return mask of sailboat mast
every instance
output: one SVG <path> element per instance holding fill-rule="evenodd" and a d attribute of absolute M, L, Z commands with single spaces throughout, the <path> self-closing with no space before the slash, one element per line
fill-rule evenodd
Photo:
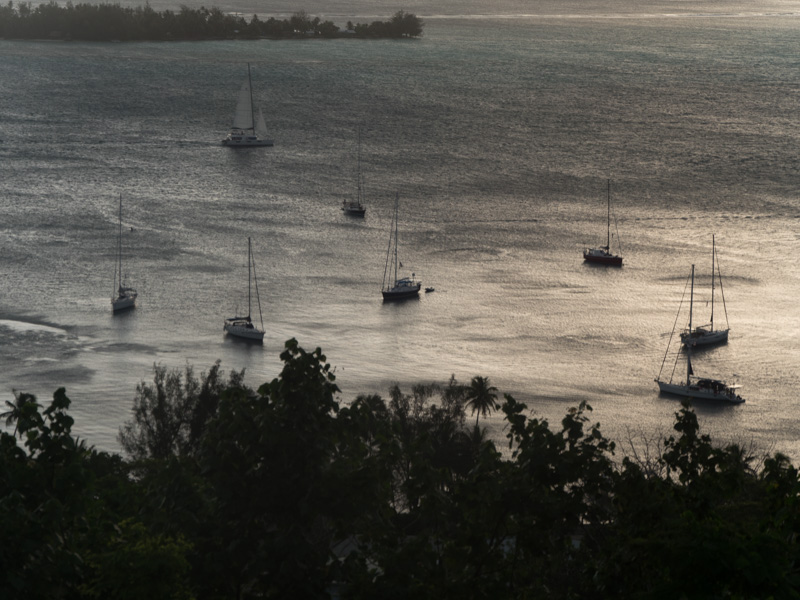
<path fill-rule="evenodd" d="M 121 222 L 122 208 L 122 196 L 120 193 L 119 204 L 119 214 L 118 237 L 118 267 L 119 287 L 121 290 L 122 284 L 122 270 L 121 247 L 121 238 L 122 226 Z"/>
<path fill-rule="evenodd" d="M 607 182 L 607 198 L 608 202 L 607 225 L 607 248 L 608 252 L 611 252 L 610 243 L 610 178 Z"/>
<path fill-rule="evenodd" d="M 712 289 L 711 308 L 711 312 L 710 329 L 713 333 L 714 327 L 714 306 L 715 284 L 715 236 L 716 235 L 712 234 Z"/>
<path fill-rule="evenodd" d="M 251 267 L 252 263 L 251 254 L 251 239 L 252 238 L 248 237 L 248 313 L 247 317 L 248 321 L 250 320 L 251 306 Z"/>
<path fill-rule="evenodd" d="M 395 268 L 394 279 L 397 283 L 398 263 L 397 255 L 398 251 L 398 214 L 399 194 L 400 193 L 396 192 L 395 211 L 395 236 L 394 259 L 394 266 Z"/>
<path fill-rule="evenodd" d="M 690 305 L 689 322 L 689 330 L 691 333 L 692 323 L 693 295 L 694 281 L 694 277 L 695 265 L 692 263 L 691 280 Z M 691 346 L 687 344 L 686 348 L 687 354 L 687 366 L 686 385 L 688 386 L 690 383 L 690 377 L 692 373 L 691 360 Z"/>
<path fill-rule="evenodd" d="M 362 195 L 361 182 L 361 138 L 360 127 L 358 130 L 358 140 L 357 163 L 357 202 L 360 207 Z"/>
<path fill-rule="evenodd" d="M 690 306 L 689 313 L 689 332 L 692 328 L 693 298 L 694 278 L 694 271 L 695 267 L 693 263 L 692 267 L 691 278 Z"/>
<path fill-rule="evenodd" d="M 255 135 L 255 121 L 253 103 L 252 84 L 250 68 L 250 64 L 248 62 L 248 85 L 250 97 L 251 127 Z"/>

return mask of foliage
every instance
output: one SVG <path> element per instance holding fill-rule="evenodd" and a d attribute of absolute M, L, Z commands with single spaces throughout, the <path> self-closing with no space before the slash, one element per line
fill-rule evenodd
<path fill-rule="evenodd" d="M 394 14 L 390 22 L 391 29 L 395 37 L 417 37 L 422 35 L 423 21 L 414 14 L 401 10 Z"/>
<path fill-rule="evenodd" d="M 133 409 L 133 419 L 120 428 L 118 439 L 125 452 L 134 459 L 140 460 L 144 458 L 165 459 L 171 456 L 190 456 L 196 453 L 206 426 L 216 415 L 221 393 L 226 389 L 237 389 L 243 387 L 244 371 L 230 373 L 227 384 L 224 379 L 224 372 L 220 372 L 220 360 L 206 373 L 202 373 L 200 379 L 196 378 L 192 367 L 187 366 L 184 373 L 178 370 L 169 371 L 162 365 L 154 365 L 154 376 L 152 386 L 143 382 L 137 385 Z"/>
<path fill-rule="evenodd" d="M 0 433 L 0 535 L 4 541 L 0 551 L 0 598 L 38 598 L 135 597 L 118 593 L 123 580 L 119 576 L 123 570 L 128 583 L 138 582 L 133 590 L 159 590 L 158 598 L 187 598 L 184 585 L 176 580 L 179 570 L 168 578 L 146 581 L 159 570 L 158 563 L 165 558 L 164 552 L 157 553 L 152 545 L 148 546 L 136 563 L 125 559 L 124 568 L 110 574 L 115 583 L 98 588 L 87 583 L 93 581 L 109 581 L 107 569 L 92 561 L 97 549 L 108 545 L 119 522 L 127 518 L 130 527 L 143 533 L 142 525 L 133 520 L 136 508 L 137 489 L 120 457 L 95 451 L 70 433 L 74 421 L 67 413 L 70 402 L 63 387 L 55 392 L 51 404 L 43 410 L 31 394 L 16 394 L 13 410 L 5 414 L 7 422 L 16 424 L 15 434 Z M 172 547 L 173 566 L 183 560 L 184 547 L 174 546 L 168 537 L 156 536 L 162 549 Z M 23 444 L 19 446 L 14 436 L 19 436 Z M 117 590 L 109 595 L 99 592 Z"/>
<path fill-rule="evenodd" d="M 499 407 L 496 398 L 497 387 L 489 385 L 489 379 L 481 376 L 474 376 L 467 391 L 467 406 L 471 407 L 473 415 L 477 412 L 476 424 L 477 429 L 480 416 L 485 417 Z"/>
<path fill-rule="evenodd" d="M 280 377 L 260 387 L 256 395 L 234 390 L 223 398 L 218 419 L 210 425 L 200 460 L 203 471 L 207 473 L 214 504 L 215 534 L 228 551 L 215 559 L 229 574 L 236 595 L 258 591 L 270 597 L 318 597 L 323 591 L 333 535 L 332 521 L 340 510 L 350 508 L 339 503 L 341 482 L 333 474 L 338 439 L 334 376 L 320 349 L 308 354 L 291 339 L 281 357 L 285 364 Z"/>
<path fill-rule="evenodd" d="M 386 398 L 366 394 L 342 406 L 333 371 L 321 349 L 307 352 L 290 339 L 283 350 L 281 374 L 255 391 L 244 386 L 239 372 L 226 379 L 217 365 L 201 377 L 156 367 L 153 384 L 138 387 L 134 414 L 123 430 L 131 433 L 130 460 L 94 451 L 72 435 L 67 396 L 62 388 L 44 410 L 31 395 L 17 394 L 2 416 L 15 431 L 0 436 L 0 597 L 97 598 L 326 598 L 335 590 L 344 598 L 637 598 L 797 598 L 800 590 L 798 540 L 800 524 L 798 471 L 784 455 L 768 456 L 759 467 L 738 445 L 715 446 L 688 405 L 676 412 L 674 430 L 648 465 L 631 456 L 616 457 L 617 449 L 589 419 L 591 408 L 586 402 L 568 411 L 558 427 L 530 415 L 527 407 L 506 394 L 500 407 L 508 446 L 501 452 L 481 428 L 466 424 L 466 407 L 481 415 L 478 390 L 496 402 L 487 378 L 474 377 L 470 384 L 415 385 L 408 394 L 395 385 Z"/>
<path fill-rule="evenodd" d="M 749 466 L 753 459 L 744 455 L 738 446 L 715 447 L 708 435 L 701 435 L 696 415 L 685 405 L 676 415 L 675 431 L 680 435 L 667 438 L 661 459 L 669 475 L 663 478 L 645 477 L 636 463 L 625 461 L 615 483 L 615 506 L 613 526 L 604 529 L 601 550 L 595 554 L 596 578 L 606 594 L 612 596 L 735 598 L 798 598 L 796 522 L 788 527 L 781 517 L 794 512 L 799 491 L 797 473 L 780 455 L 766 461 L 764 470 L 758 473 Z M 776 489 L 782 489 L 780 518 L 772 503 Z"/>
<path fill-rule="evenodd" d="M 310 17 L 303 11 L 298 11 L 288 19 L 280 20 L 271 17 L 263 22 L 254 14 L 249 22 L 241 15 L 223 13 L 218 7 L 194 9 L 182 4 L 178 13 L 168 10 L 157 12 L 148 4 L 134 8 L 124 7 L 118 4 L 73 4 L 70 0 L 63 7 L 54 0 L 34 6 L 30 3 L 14 3 L 10 0 L 6 6 L 0 6 L 0 37 L 11 39 L 57 39 L 98 41 L 242 39 L 273 38 L 277 39 L 314 37 L 329 38 L 352 35 L 342 31 L 332 22 Z M 377 21 L 347 29 L 358 37 L 419 37 L 422 33 L 423 21 L 412 14 L 399 11 L 387 22 Z"/>
<path fill-rule="evenodd" d="M 153 535 L 140 523 L 126 519 L 104 541 L 104 548 L 91 550 L 87 558 L 92 567 L 92 575 L 81 590 L 90 598 L 113 598 L 117 600 L 139 600 L 143 598 L 156 598 L 174 600 L 191 600 L 193 596 L 188 585 L 189 562 L 186 557 L 189 546 L 183 541 L 160 535 Z"/>
<path fill-rule="evenodd" d="M 62 388 L 54 394 L 52 404 L 42 413 L 34 395 L 16 393 L 14 408 L 5 415 L 7 424 L 16 424 L 15 434 L 22 438 L 27 451 L 17 446 L 14 436 L 4 433 L 0 435 L 0 534 L 5 542 L 0 549 L 0 597 L 18 597 L 23 593 L 45 598 L 49 590 L 57 590 L 63 594 L 69 589 L 69 581 L 80 573 L 81 563 L 78 550 L 87 532 L 82 519 L 87 500 L 83 493 L 89 475 L 81 470 L 81 465 L 87 451 L 83 444 L 68 435 L 73 421 L 66 413 L 69 402 Z"/>

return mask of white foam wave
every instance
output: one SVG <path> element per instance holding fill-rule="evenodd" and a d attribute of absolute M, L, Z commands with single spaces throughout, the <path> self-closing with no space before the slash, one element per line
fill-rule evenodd
<path fill-rule="evenodd" d="M 20 321 L 0 319 L 0 327 L 4 327 L 18 333 L 29 332 L 44 332 L 62 336 L 68 336 L 67 332 L 63 329 L 51 326 Z"/>

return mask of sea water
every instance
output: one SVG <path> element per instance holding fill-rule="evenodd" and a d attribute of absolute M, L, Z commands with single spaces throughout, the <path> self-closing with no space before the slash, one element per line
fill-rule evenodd
<path fill-rule="evenodd" d="M 451 3 L 402 7 L 425 19 L 424 36 L 417 40 L 218 41 L 194 43 L 0 42 L 0 393 L 10 401 L 14 390 L 32 392 L 45 403 L 57 387 L 66 386 L 77 433 L 101 449 L 117 450 L 117 429 L 128 419 L 137 383 L 151 380 L 153 364 L 201 372 L 221 359 L 223 369 L 243 369 L 254 387 L 279 375 L 282 344 L 294 336 L 308 351 L 320 346 L 335 369 L 343 403 L 363 393 L 387 394 L 388 387 L 485 377 L 556 425 L 567 409 L 587 400 L 604 432 L 625 446 L 631 437 L 668 435 L 680 400 L 659 395 L 656 384 L 692 263 L 696 265 L 694 323 L 706 323 L 710 315 L 711 234 L 715 234 L 725 302 L 716 283 L 715 324 L 732 328 L 729 343 L 693 356 L 695 373 L 739 381 L 745 405 L 697 404 L 701 424 L 716 438 L 800 457 L 798 394 L 800 354 L 798 160 L 798 3 L 758 6 L 659 4 L 544 5 Z M 221 146 L 249 62 L 256 104 L 263 109 L 274 147 L 243 150 Z M 399 197 L 400 258 L 404 270 L 436 290 L 413 301 L 384 304 L 380 292 L 396 193 Z M 225 338 L 222 320 L 247 309 L 247 237 L 252 237 L 259 301 L 266 334 L 263 348 Z M 111 313 L 120 195 L 123 201 L 123 269 L 139 292 L 138 308 L 120 316 Z M 607 183 L 610 179 L 612 247 L 624 255 L 623 268 L 599 268 L 582 263 L 582 248 L 606 244 Z M 400 6 L 352 3 L 325 15 L 323 5 L 303 8 L 339 23 L 388 17 Z M 359 129 L 366 219 L 347 218 L 338 207 L 356 194 Z M 670 353 L 661 377 L 683 377 L 686 363 Z M 494 440 L 504 440 L 503 420 L 496 414 L 485 421 Z M 264 9 L 230 3 L 220 7 L 248 14 Z M 294 10 L 278 4 L 274 14 Z"/>

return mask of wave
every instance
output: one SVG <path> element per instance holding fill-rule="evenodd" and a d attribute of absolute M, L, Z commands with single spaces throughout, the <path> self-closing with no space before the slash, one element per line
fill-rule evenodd
<path fill-rule="evenodd" d="M 63 329 L 49 325 L 22 321 L 0 319 L 0 327 L 4 327 L 11 330 L 16 333 L 34 332 L 41 333 L 49 333 L 65 337 L 69 335 L 67 331 Z"/>

